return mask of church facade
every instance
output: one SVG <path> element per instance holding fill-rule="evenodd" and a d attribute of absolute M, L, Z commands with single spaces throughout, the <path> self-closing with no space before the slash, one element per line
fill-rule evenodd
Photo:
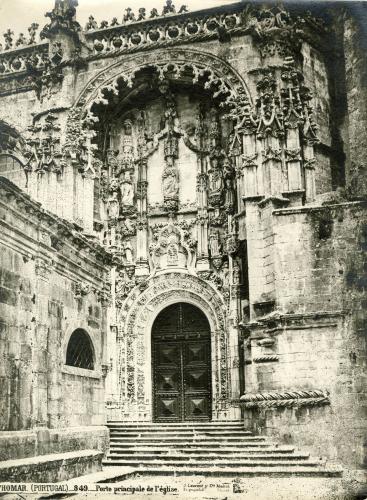
<path fill-rule="evenodd" d="M 30 26 L 28 38 L 8 30 L 0 57 L 0 166 L 2 263 L 0 345 L 2 351 L 0 437 L 2 460 L 86 448 L 107 449 L 106 420 L 141 422 L 244 421 L 245 427 L 310 449 L 353 470 L 366 468 L 367 360 L 365 294 L 367 116 L 363 27 L 348 6 L 312 9 L 237 3 L 191 13 L 168 0 L 162 11 L 126 10 L 122 19 L 98 22 L 91 15 L 84 29 L 77 21 L 77 1 L 58 0 L 38 38 L 36 25 Z"/>

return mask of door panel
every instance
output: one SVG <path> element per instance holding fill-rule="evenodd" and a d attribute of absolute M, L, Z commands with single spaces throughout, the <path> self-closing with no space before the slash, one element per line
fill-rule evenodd
<path fill-rule="evenodd" d="M 160 416 L 161 421 L 180 421 L 182 413 L 182 378 L 181 347 L 178 343 L 158 342 L 154 344 L 153 361 L 154 359 L 154 389 L 155 393 L 154 402 L 154 411 L 155 415 Z"/>
<path fill-rule="evenodd" d="M 201 311 L 187 303 L 168 307 L 154 324 L 152 333 L 153 355 L 153 391 L 154 421 L 177 421 L 208 420 L 211 416 L 210 332 L 208 323 Z"/>

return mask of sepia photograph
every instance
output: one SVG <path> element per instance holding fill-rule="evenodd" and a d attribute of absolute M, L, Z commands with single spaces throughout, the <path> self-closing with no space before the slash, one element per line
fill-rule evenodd
<path fill-rule="evenodd" d="M 84 499 L 305 500 L 367 500 L 367 2 L 332 1 L 138 0 L 0 0 L 0 500 Z"/>

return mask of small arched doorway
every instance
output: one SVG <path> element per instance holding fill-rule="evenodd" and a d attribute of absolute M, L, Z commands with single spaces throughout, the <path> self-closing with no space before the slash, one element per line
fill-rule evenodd
<path fill-rule="evenodd" d="M 152 330 L 153 406 L 154 421 L 161 422 L 200 421 L 210 420 L 211 415 L 211 345 L 209 321 L 200 309 L 188 303 L 178 303 L 166 307 L 155 319 Z"/>

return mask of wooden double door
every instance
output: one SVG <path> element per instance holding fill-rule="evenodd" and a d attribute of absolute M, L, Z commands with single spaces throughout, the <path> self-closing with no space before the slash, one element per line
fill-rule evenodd
<path fill-rule="evenodd" d="M 210 420 L 211 416 L 211 357 L 210 330 L 208 322 L 204 314 L 192 304 L 180 303 L 168 307 L 162 311 L 153 324 L 152 334 L 153 390 L 154 420 L 158 422 L 172 422 Z"/>

